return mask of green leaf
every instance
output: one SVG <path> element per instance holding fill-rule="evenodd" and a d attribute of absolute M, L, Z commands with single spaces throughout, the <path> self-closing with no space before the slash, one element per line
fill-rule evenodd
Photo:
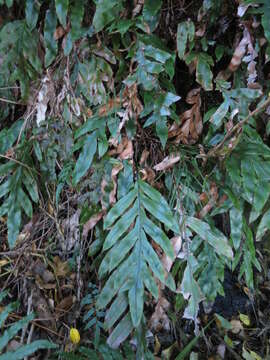
<path fill-rule="evenodd" d="M 141 274 L 139 271 L 136 275 L 137 278 L 133 287 L 129 290 L 128 295 L 130 308 L 130 312 L 132 321 L 134 327 L 138 327 L 141 321 L 142 316 L 143 312 L 144 300 L 144 286 L 141 278 Z"/>
<path fill-rule="evenodd" d="M 46 340 L 36 340 L 29 344 L 25 345 L 22 346 L 15 351 L 13 352 L 6 352 L 5 354 L 1 355 L 0 356 L 0 360 L 20 360 L 35 353 L 37 350 L 44 349 L 54 349 L 58 348 L 58 346 Z"/>
<path fill-rule="evenodd" d="M 26 0 L 26 5 L 25 9 L 26 19 L 27 24 L 30 30 L 33 30 L 35 27 L 37 23 L 38 17 L 39 16 L 40 4 L 38 1 L 32 0 Z"/>
<path fill-rule="evenodd" d="M 11 179 L 10 177 L 7 181 L 0 185 L 0 198 L 6 195 L 10 190 L 10 187 Z"/>
<path fill-rule="evenodd" d="M 171 243 L 169 239 L 163 231 L 155 224 L 149 219 L 145 216 L 143 220 L 143 227 L 146 233 L 159 245 L 160 245 L 163 250 L 167 256 L 169 256 L 172 260 L 174 257 L 174 251 Z"/>
<path fill-rule="evenodd" d="M 267 38 L 268 42 L 270 42 L 270 21 L 269 23 L 270 15 L 270 4 L 268 0 L 264 0 L 263 3 L 264 4 L 263 8 L 262 23 L 264 30 L 265 37 Z"/>
<path fill-rule="evenodd" d="M 103 247 L 103 250 L 107 250 L 114 245 L 121 235 L 125 234 L 124 233 L 134 221 L 137 215 L 137 204 L 138 200 L 136 200 L 136 201 L 132 207 L 132 208 L 127 211 L 115 224 L 111 229 L 105 240 Z"/>
<path fill-rule="evenodd" d="M 203 56 L 198 56 L 198 59 L 196 69 L 196 80 L 206 91 L 210 91 L 214 88 L 213 87 L 212 81 L 213 75 L 210 68 L 209 62 L 206 61 Z"/>
<path fill-rule="evenodd" d="M 186 224 L 194 231 L 204 240 L 208 242 L 211 246 L 213 246 L 216 251 L 219 255 L 223 255 L 231 259 L 233 258 L 233 253 L 231 247 L 230 247 L 226 238 L 220 231 L 215 228 L 211 229 L 208 223 L 204 222 L 203 221 L 193 217 L 188 217 L 186 220 Z"/>
<path fill-rule="evenodd" d="M 47 10 L 46 15 L 44 29 L 44 38 L 46 50 L 45 59 L 45 66 L 46 68 L 51 65 L 55 58 L 56 58 L 58 49 L 57 43 L 54 38 L 54 33 L 56 29 L 57 21 L 56 15 L 54 11 L 52 10 Z"/>
<path fill-rule="evenodd" d="M 55 4 L 56 12 L 58 18 L 60 22 L 63 26 L 65 29 L 66 27 L 66 21 L 68 9 L 69 4 L 69 0 L 55 0 Z"/>
<path fill-rule="evenodd" d="M 29 218 L 32 218 L 33 212 L 33 210 L 31 202 L 28 197 L 22 189 L 20 186 L 17 191 L 17 200 L 21 205 L 21 206 L 25 213 Z"/>
<path fill-rule="evenodd" d="M 256 235 L 256 241 L 259 241 L 263 237 L 266 232 L 266 231 L 270 229 L 270 209 L 266 211 L 261 220 L 258 227 Z"/>
<path fill-rule="evenodd" d="M 228 98 L 226 98 L 223 103 L 219 106 L 215 113 L 212 115 L 210 120 L 216 128 L 218 128 L 222 125 L 223 121 L 223 120 L 228 112 L 230 104 Z"/>
<path fill-rule="evenodd" d="M 6 153 L 9 148 L 11 148 L 18 137 L 20 133 L 23 124 L 23 120 L 19 120 L 10 126 L 8 130 L 4 129 L 0 132 L 0 153 L 2 154 Z"/>
<path fill-rule="evenodd" d="M 15 205 L 14 204 L 9 208 L 8 215 L 7 223 L 8 231 L 8 241 L 10 248 L 13 248 L 15 245 L 17 238 L 17 237 L 19 234 L 20 227 L 21 223 L 21 209 L 20 209 Z"/>
<path fill-rule="evenodd" d="M 17 334 L 19 330 L 23 329 L 29 322 L 30 321 L 34 319 L 34 315 L 32 314 L 31 314 L 16 322 L 12 325 L 6 330 L 4 332 L 1 336 L 0 339 L 0 351 L 4 350 L 3 349 L 13 337 Z M 1 356 L 0 358 L 1 360 Z"/>
<path fill-rule="evenodd" d="M 107 272 L 111 272 L 114 268 L 118 266 L 119 264 L 130 250 L 131 250 L 135 243 L 138 239 L 137 231 L 137 224 L 136 224 L 134 229 L 133 229 L 112 248 L 110 250 L 105 256 L 101 263 L 99 270 L 100 277 L 101 276 L 102 276 Z"/>
<path fill-rule="evenodd" d="M 70 33 L 72 42 L 73 42 L 79 39 L 83 33 L 81 24 L 83 19 L 84 14 L 84 10 L 85 0 L 75 0 L 77 1 L 73 2 L 70 10 L 71 28 Z"/>
<path fill-rule="evenodd" d="M 119 293 L 118 295 L 110 307 L 106 314 L 105 320 L 107 328 L 112 328 L 115 323 L 124 312 L 128 306 L 128 299 L 125 293 Z"/>
<path fill-rule="evenodd" d="M 163 64 L 165 64 L 167 60 L 169 60 L 170 59 L 172 55 L 168 52 L 158 48 L 151 45 L 148 45 L 144 47 L 144 51 L 145 55 L 146 56 L 150 57 L 159 62 Z"/>
<path fill-rule="evenodd" d="M 30 196 L 33 202 L 38 203 L 39 199 L 38 188 L 37 184 L 33 177 L 29 174 L 28 170 L 24 169 L 23 172 L 22 180 L 24 185 Z"/>
<path fill-rule="evenodd" d="M 144 1 L 143 14 L 143 18 L 145 22 L 149 25 L 151 33 L 152 32 L 157 28 L 159 21 L 159 15 L 162 4 L 162 0 L 146 0 Z"/>
<path fill-rule="evenodd" d="M 108 339 L 107 342 L 110 347 L 114 349 L 117 349 L 122 342 L 128 337 L 133 329 L 133 325 L 132 323 L 130 314 L 128 313 L 120 322 L 114 330 L 113 330 Z"/>
<path fill-rule="evenodd" d="M 158 300 L 159 292 L 157 284 L 147 266 L 145 262 L 143 265 L 142 272 L 142 276 L 144 283 L 147 288 L 155 298 L 157 300 Z"/>
<path fill-rule="evenodd" d="M 196 321 L 197 316 L 199 308 L 199 303 L 203 300 L 203 296 L 199 286 L 197 282 L 194 278 L 192 268 L 190 265 L 189 261 L 189 259 L 185 270 L 184 273 L 181 285 L 181 293 L 183 294 L 184 298 L 189 300 L 188 305 L 185 310 L 184 315 L 185 318 L 190 319 Z"/>
<path fill-rule="evenodd" d="M 110 211 L 109 211 L 104 220 L 104 229 L 106 229 L 112 225 L 119 216 L 121 216 L 128 207 L 132 204 L 136 197 L 137 193 L 135 189 L 134 189 L 116 203 Z"/>
<path fill-rule="evenodd" d="M 101 309 L 106 307 L 108 303 L 109 303 L 119 290 L 120 288 L 127 279 L 129 275 L 132 275 L 131 270 L 134 270 L 134 258 L 133 256 L 129 256 L 125 261 L 120 264 L 120 265 L 113 273 L 108 279 L 99 296 L 96 304 L 97 308 Z"/>
<path fill-rule="evenodd" d="M 90 135 L 86 136 L 84 143 L 83 148 L 76 163 L 75 168 L 73 174 L 73 180 L 76 185 L 80 180 L 86 173 L 90 167 L 97 149 L 97 134 L 98 133 L 94 132 Z"/>
<path fill-rule="evenodd" d="M 6 319 L 8 318 L 9 314 L 17 308 L 17 302 L 9 304 L 1 311 L 0 316 L 0 326 L 2 327 Z M 3 294 L 5 295 L 8 293 L 2 292 L 1 295 Z M 0 300 L 2 301 L 4 297 L 3 296 Z"/>
<path fill-rule="evenodd" d="M 174 231 L 178 230 L 176 226 L 174 226 L 174 220 L 171 213 L 170 209 L 166 208 L 164 208 L 163 204 L 159 203 L 154 200 L 149 198 L 142 194 L 141 196 L 142 202 L 143 205 L 148 212 L 149 212 L 160 221 L 165 224 L 168 228 L 173 229 Z"/>
<path fill-rule="evenodd" d="M 122 0 L 96 0 L 96 11 L 93 20 L 93 25 L 95 29 L 96 33 L 100 31 L 107 25 L 117 18 L 119 14 L 122 9 Z"/>
<path fill-rule="evenodd" d="M 243 222 L 242 213 L 242 209 L 238 209 L 234 207 L 230 210 L 230 222 L 231 232 L 231 236 L 235 250 L 237 250 L 239 247 L 241 243 L 242 231 Z"/>
<path fill-rule="evenodd" d="M 186 22 L 179 23 L 177 29 L 177 49 L 179 58 L 182 59 L 184 58 L 186 51 L 187 41 L 189 40 L 190 42 L 193 41 L 195 33 L 195 28 L 193 22 L 189 21 L 184 21 Z"/>
<path fill-rule="evenodd" d="M 161 142 L 163 149 L 165 149 L 165 147 L 168 137 L 168 130 L 167 126 L 166 117 L 162 116 L 161 116 L 156 123 L 156 131 L 159 138 Z"/>
<path fill-rule="evenodd" d="M 10 8 L 13 4 L 13 0 L 7 0 L 5 1 L 8 8 Z"/>
<path fill-rule="evenodd" d="M 142 248 L 145 261 L 146 261 L 156 277 L 162 282 L 165 283 L 165 270 L 159 258 L 154 250 L 147 240 L 145 233 L 142 230 L 141 232 L 142 244 Z"/>

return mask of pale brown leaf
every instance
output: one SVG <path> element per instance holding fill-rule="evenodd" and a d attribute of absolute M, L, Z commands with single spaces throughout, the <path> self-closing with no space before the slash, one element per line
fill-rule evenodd
<path fill-rule="evenodd" d="M 154 166 L 154 170 L 157 171 L 163 171 L 169 168 L 170 168 L 180 160 L 180 155 L 176 155 L 172 154 L 163 159 L 163 161 Z"/>
<path fill-rule="evenodd" d="M 85 239 L 87 237 L 90 230 L 93 229 L 96 224 L 102 219 L 105 214 L 105 212 L 103 209 L 101 212 L 97 213 L 90 217 L 90 219 L 85 223 L 83 227 L 83 231 L 82 235 Z"/>

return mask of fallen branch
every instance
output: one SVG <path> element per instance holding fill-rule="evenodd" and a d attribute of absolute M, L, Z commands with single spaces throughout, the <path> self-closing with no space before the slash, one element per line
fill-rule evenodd
<path fill-rule="evenodd" d="M 251 118 L 259 113 L 270 104 L 270 94 L 269 96 L 259 107 L 254 110 L 244 119 L 231 128 L 225 136 L 223 140 L 212 149 L 206 154 L 201 154 L 197 157 L 207 159 L 211 157 L 218 157 L 223 149 L 224 147 L 225 142 L 234 134 L 239 131 L 242 130 L 243 125 L 245 125 L 250 119 Z"/>

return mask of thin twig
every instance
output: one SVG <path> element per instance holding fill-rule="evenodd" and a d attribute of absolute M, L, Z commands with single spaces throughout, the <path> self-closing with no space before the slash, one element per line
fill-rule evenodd
<path fill-rule="evenodd" d="M 5 155 L 0 154 L 0 158 L 3 158 L 14 162 L 26 168 L 31 172 L 32 171 L 36 172 L 39 176 L 40 174 L 36 169 L 32 168 L 25 164 L 15 159 Z"/>
<path fill-rule="evenodd" d="M 26 105 L 18 102 L 16 102 L 8 99 L 2 98 L 0 98 L 0 101 L 7 103 L 9 103 L 17 105 L 24 105 L 22 106 Z"/>
<path fill-rule="evenodd" d="M 213 157 L 219 156 L 218 155 L 218 153 L 220 149 L 222 149 L 226 141 L 236 132 L 241 129 L 243 125 L 247 123 L 250 119 L 251 118 L 256 115 L 269 105 L 270 105 L 270 95 L 267 100 L 266 100 L 257 108 L 253 111 L 244 119 L 231 128 L 225 136 L 223 140 L 207 153 L 208 154 L 202 155 L 197 156 L 200 157 L 206 158 Z"/>

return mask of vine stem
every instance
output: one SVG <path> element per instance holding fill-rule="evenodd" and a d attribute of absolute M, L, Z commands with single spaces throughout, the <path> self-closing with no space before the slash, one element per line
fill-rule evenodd
<path fill-rule="evenodd" d="M 18 105 L 25 105 L 18 102 L 13 101 L 8 99 L 2 98 L 0 98 L 0 101 L 13 104 Z"/>
<path fill-rule="evenodd" d="M 3 158 L 14 162 L 24 167 L 30 171 L 30 172 L 34 171 L 38 174 L 40 175 L 40 174 L 37 170 L 32 168 L 25 164 L 15 159 L 5 155 L 0 154 L 0 158 Z"/>
<path fill-rule="evenodd" d="M 232 127 L 225 136 L 223 140 L 207 153 L 207 154 L 198 156 L 201 157 L 206 158 L 215 157 L 219 155 L 218 153 L 223 147 L 226 141 L 236 132 L 241 129 L 243 125 L 247 123 L 250 119 L 251 118 L 256 115 L 269 105 L 270 105 L 270 95 L 269 93 L 269 97 L 258 107 L 254 110 L 244 119 Z"/>

